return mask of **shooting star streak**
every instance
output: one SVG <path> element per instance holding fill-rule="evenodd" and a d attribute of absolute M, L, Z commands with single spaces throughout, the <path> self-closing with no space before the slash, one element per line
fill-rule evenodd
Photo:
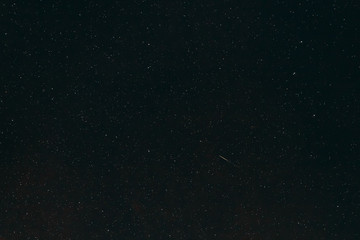
<path fill-rule="evenodd" d="M 234 166 L 238 168 L 240 168 L 240 166 L 232 162 L 226 158 L 220 155 L 218 155 L 220 158 Z"/>
<path fill-rule="evenodd" d="M 220 155 L 219 156 L 219 157 L 228 162 L 231 162 L 229 160 L 224 157 Z"/>

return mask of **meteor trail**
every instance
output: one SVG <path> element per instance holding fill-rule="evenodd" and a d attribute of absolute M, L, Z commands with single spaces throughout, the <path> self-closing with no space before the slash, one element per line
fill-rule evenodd
<path fill-rule="evenodd" d="M 240 166 L 232 162 L 226 158 L 220 155 L 218 155 L 220 158 L 234 166 L 238 168 L 240 168 Z"/>

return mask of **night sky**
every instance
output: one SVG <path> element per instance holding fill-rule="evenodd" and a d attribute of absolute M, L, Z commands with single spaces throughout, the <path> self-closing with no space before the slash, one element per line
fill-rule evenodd
<path fill-rule="evenodd" d="M 160 239 L 286 240 L 295 239 L 360 239 L 360 22 L 357 17 L 360 7 L 357 1 L 265 1 L 205 0 L 183 1 L 135 1 L 6 1 L 0 4 L 0 207 L 0 240 L 105 239 L 123 240 Z"/>

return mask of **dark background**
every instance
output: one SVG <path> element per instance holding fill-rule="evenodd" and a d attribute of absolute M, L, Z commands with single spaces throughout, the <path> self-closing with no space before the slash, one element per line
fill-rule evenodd
<path fill-rule="evenodd" d="M 360 76 L 358 3 L 354 1 L 161 1 L 138 0 L 130 2 L 30 1 L 1 3 L 0 125 L 0 239 L 255 239 L 359 239 L 360 190 L 359 185 Z M 230 163 L 221 159 L 219 155 L 229 159 Z"/>

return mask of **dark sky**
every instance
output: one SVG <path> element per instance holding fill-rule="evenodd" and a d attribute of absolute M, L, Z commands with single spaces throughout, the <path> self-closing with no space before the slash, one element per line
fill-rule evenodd
<path fill-rule="evenodd" d="M 4 2 L 0 7 L 0 175 L 0 240 L 67 239 L 133 239 L 240 239 L 245 240 L 272 239 L 359 239 L 360 189 L 360 60 L 359 4 L 355 1 L 213 1 L 209 0 L 181 1 L 158 1 L 136 0 L 131 3 L 123 1 L 40 1 Z"/>

